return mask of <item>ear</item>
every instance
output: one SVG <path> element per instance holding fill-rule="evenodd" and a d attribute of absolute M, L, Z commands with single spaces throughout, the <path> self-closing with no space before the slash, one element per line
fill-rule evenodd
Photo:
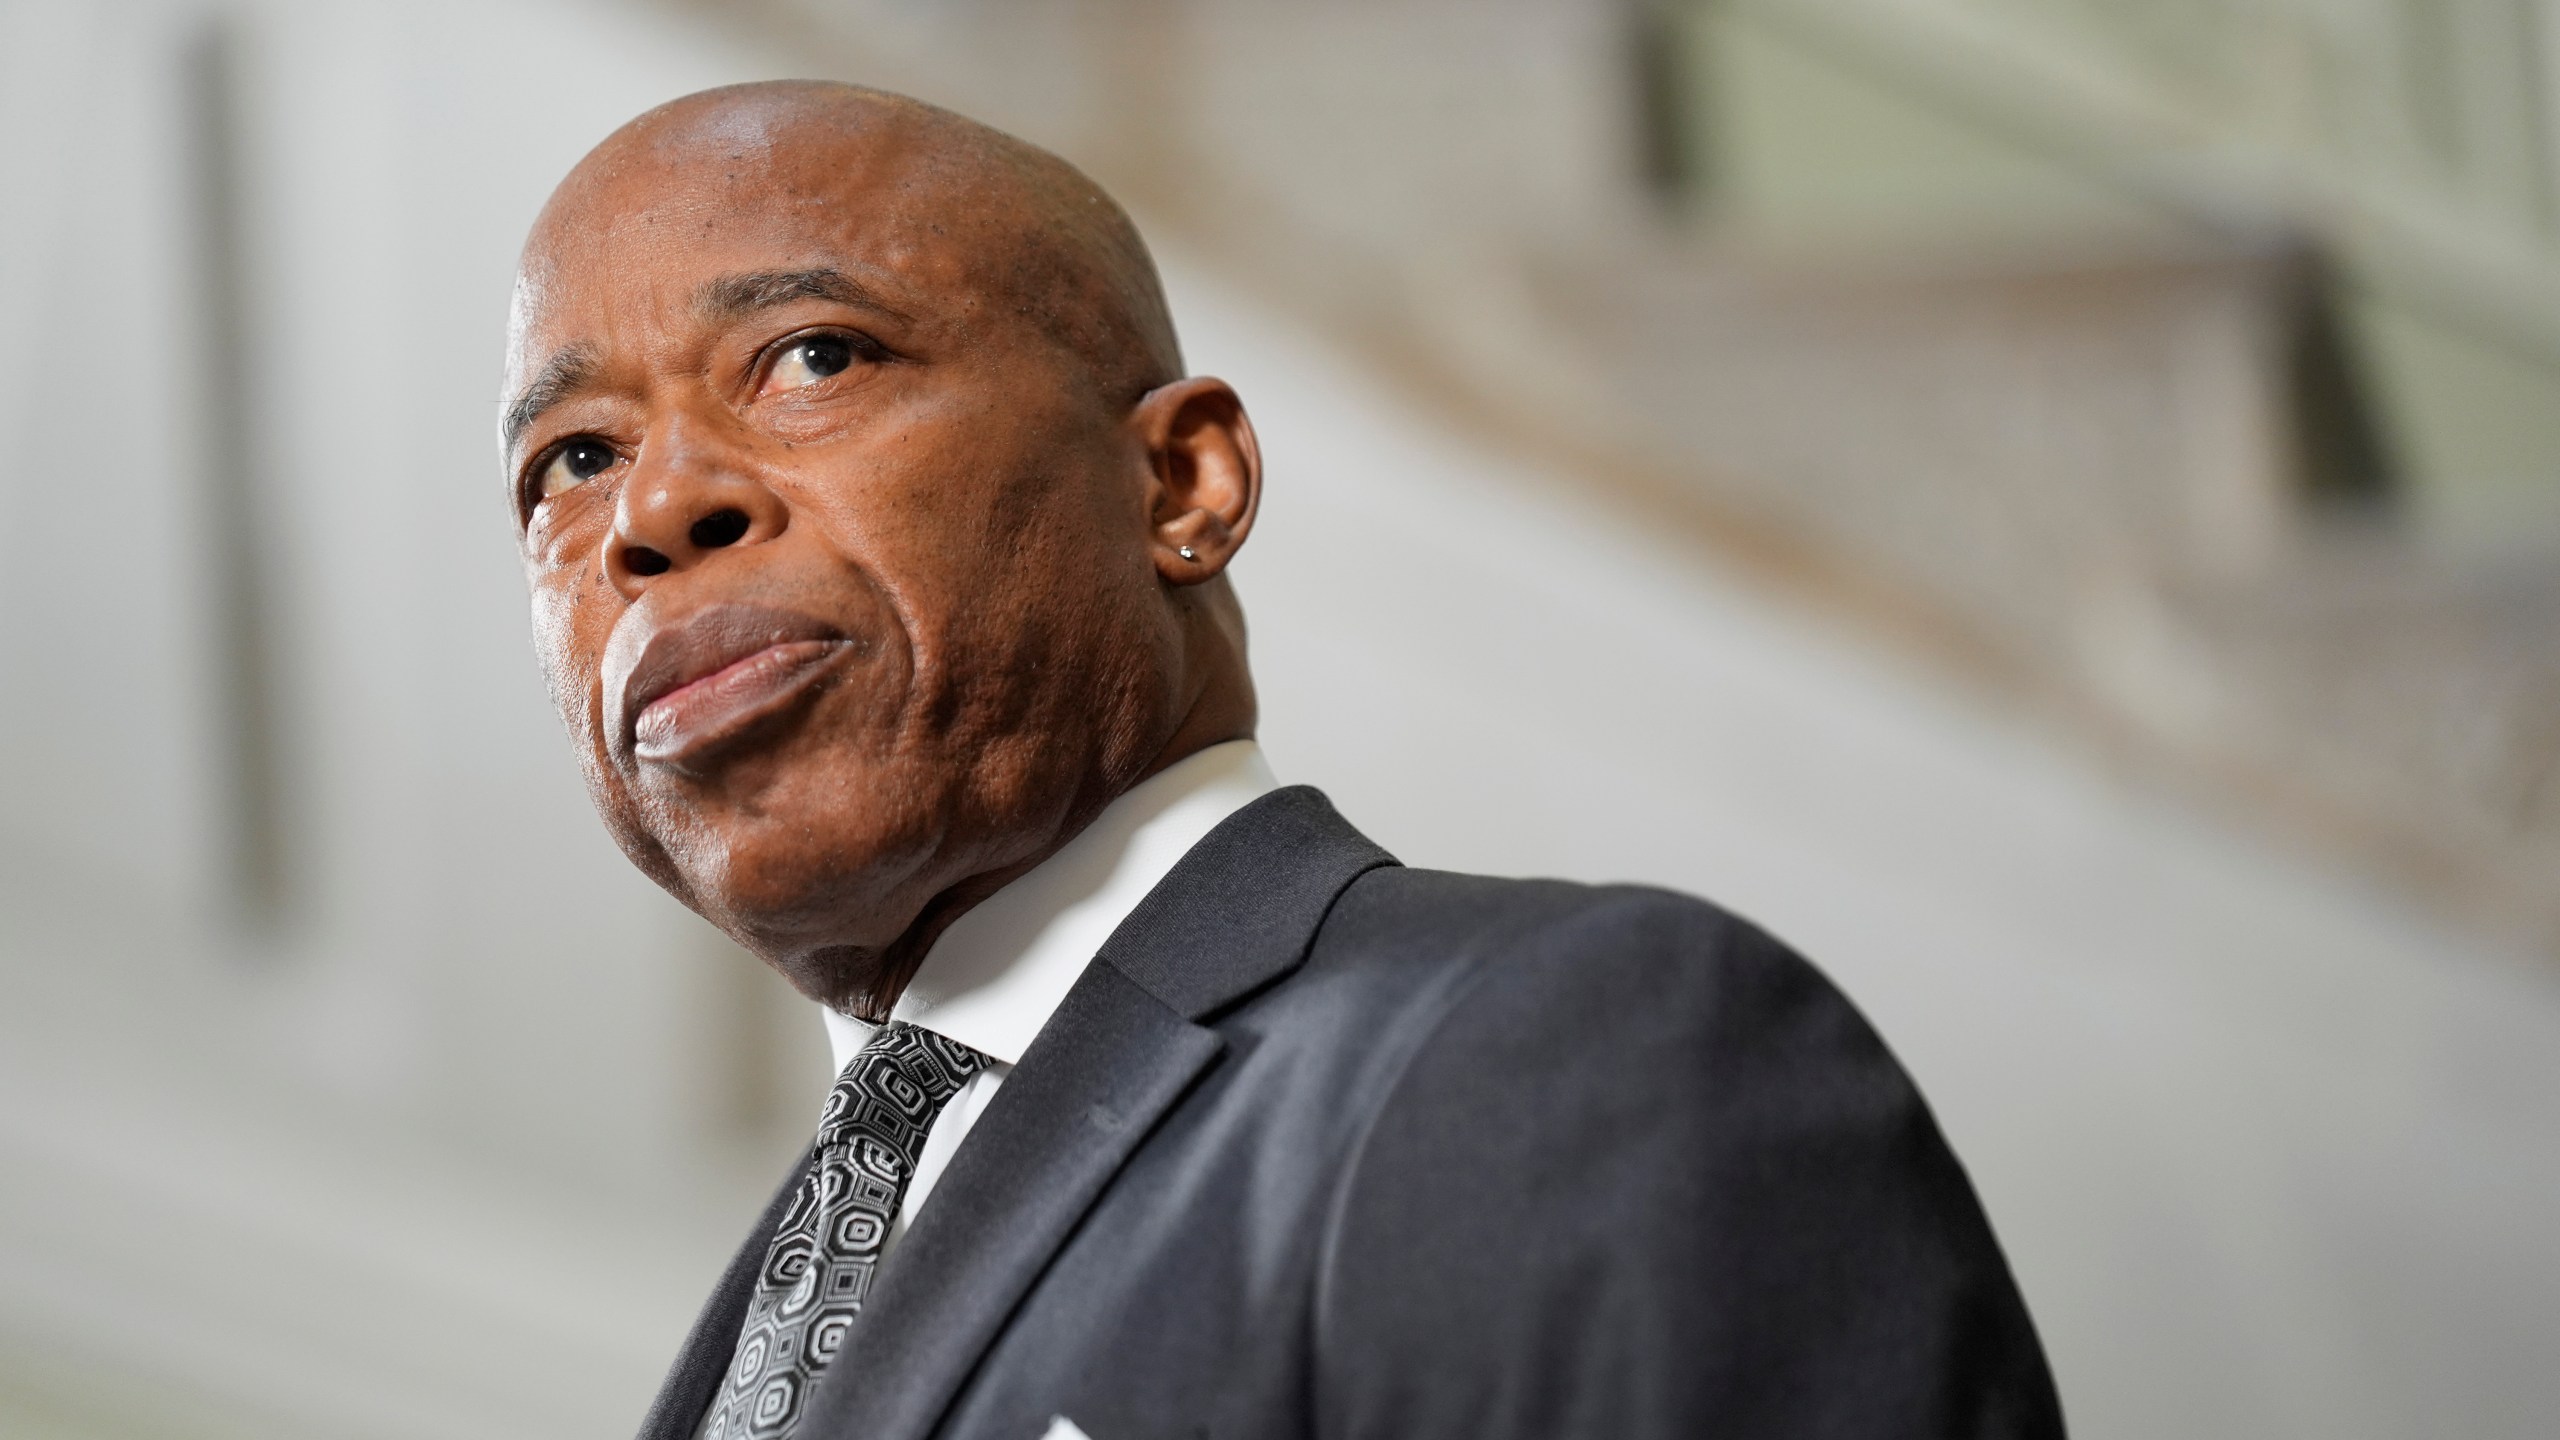
<path fill-rule="evenodd" d="M 1196 585 L 1221 574 L 1249 533 L 1259 501 L 1262 462 L 1253 428 L 1233 387 L 1215 378 L 1194 376 L 1159 387 L 1142 398 L 1130 415 L 1151 470 L 1147 509 L 1152 557 L 1159 576 L 1172 585 Z"/>

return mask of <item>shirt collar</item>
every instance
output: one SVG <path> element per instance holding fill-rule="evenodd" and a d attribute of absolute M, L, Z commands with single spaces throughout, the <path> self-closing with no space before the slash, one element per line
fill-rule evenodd
<path fill-rule="evenodd" d="M 1104 942 L 1184 855 L 1224 819 L 1277 786 L 1256 742 L 1248 738 L 1207 747 L 1154 775 L 1114 800 L 1060 850 L 954 921 L 942 934 L 893 1008 L 892 1018 L 917 1024 L 1011 1066 L 1017 1062 Z M 839 1073 L 866 1042 L 876 1027 L 830 1010 L 823 1013 Z"/>

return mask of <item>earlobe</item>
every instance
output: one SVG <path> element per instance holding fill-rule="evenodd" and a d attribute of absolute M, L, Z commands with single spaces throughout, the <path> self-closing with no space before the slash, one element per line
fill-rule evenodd
<path fill-rule="evenodd" d="M 1249 533 L 1258 506 L 1262 462 L 1252 425 L 1234 389 L 1212 377 L 1189 377 L 1156 389 L 1141 400 L 1133 415 L 1146 449 L 1151 474 L 1148 513 L 1151 546 L 1159 576 L 1172 585 L 1198 584 L 1221 574 Z"/>

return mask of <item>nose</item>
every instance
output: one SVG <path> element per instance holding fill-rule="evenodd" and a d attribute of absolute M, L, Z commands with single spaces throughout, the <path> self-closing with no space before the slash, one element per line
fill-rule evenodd
<path fill-rule="evenodd" d="M 764 542 L 782 533 L 789 513 L 778 495 L 740 468 L 676 443 L 661 448 L 673 452 L 658 464 L 645 455 L 624 482 L 603 556 L 606 572 L 626 598 L 635 600 L 659 577 L 697 565 L 719 551 Z"/>

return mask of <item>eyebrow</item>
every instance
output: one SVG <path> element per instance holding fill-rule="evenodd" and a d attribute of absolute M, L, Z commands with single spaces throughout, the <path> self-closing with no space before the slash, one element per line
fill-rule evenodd
<path fill-rule="evenodd" d="M 726 275 L 707 282 L 696 292 L 694 304 L 697 313 L 716 322 L 733 321 L 758 311 L 803 299 L 821 299 L 871 310 L 900 321 L 908 318 L 851 277 L 836 269 L 822 267 L 802 270 L 760 272 Z"/>
<path fill-rule="evenodd" d="M 753 313 L 803 299 L 820 299 L 867 309 L 900 321 L 909 318 L 839 269 L 819 268 L 734 274 L 709 280 L 697 290 L 693 306 L 698 315 L 715 323 L 729 323 Z M 593 349 L 575 345 L 552 357 L 506 410 L 501 424 L 504 447 L 512 453 L 524 433 L 540 415 L 594 381 L 600 365 Z"/>
<path fill-rule="evenodd" d="M 541 414 L 593 381 L 599 368 L 594 350 L 582 345 L 574 345 L 552 356 L 506 409 L 501 423 L 504 448 L 512 453 L 524 433 Z"/>

